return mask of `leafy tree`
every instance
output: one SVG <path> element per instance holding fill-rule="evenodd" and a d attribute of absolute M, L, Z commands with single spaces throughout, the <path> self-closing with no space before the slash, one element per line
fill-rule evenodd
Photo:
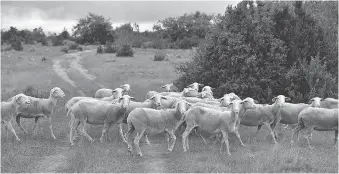
<path fill-rule="evenodd" d="M 76 41 L 82 44 L 86 43 L 90 43 L 92 44 L 96 41 L 100 42 L 101 44 L 105 44 L 107 40 L 113 42 L 115 37 L 113 29 L 112 24 L 109 20 L 110 19 L 105 19 L 103 16 L 94 14 L 95 13 L 89 13 L 86 18 L 81 18 L 73 29 L 73 36 L 75 37 Z"/>

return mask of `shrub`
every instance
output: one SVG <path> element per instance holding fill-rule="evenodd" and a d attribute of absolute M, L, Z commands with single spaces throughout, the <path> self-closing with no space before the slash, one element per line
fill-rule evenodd
<path fill-rule="evenodd" d="M 99 54 L 103 53 L 103 48 L 100 44 L 97 48 L 97 53 Z"/>
<path fill-rule="evenodd" d="M 64 39 L 60 36 L 55 36 L 53 37 L 52 38 L 52 45 L 55 46 L 60 46 L 64 45 L 63 40 Z"/>
<path fill-rule="evenodd" d="M 79 45 L 75 43 L 72 43 L 70 44 L 68 49 L 70 50 L 74 50 L 78 49 Z"/>
<path fill-rule="evenodd" d="M 41 91 L 38 90 L 33 87 L 33 86 L 30 85 L 26 87 L 23 91 L 24 94 L 30 96 L 38 98 L 48 98 L 49 96 L 49 92 Z"/>
<path fill-rule="evenodd" d="M 116 54 L 117 57 L 133 57 L 133 55 L 134 53 L 132 48 L 131 45 L 122 45 L 118 50 Z"/>
<path fill-rule="evenodd" d="M 98 41 L 94 41 L 93 44 L 96 45 L 100 45 L 102 44 Z"/>
<path fill-rule="evenodd" d="M 179 41 L 178 45 L 180 49 L 190 49 L 192 47 L 190 39 L 185 36 L 182 40 Z"/>
<path fill-rule="evenodd" d="M 153 42 L 149 41 L 145 41 L 147 42 L 143 42 L 141 45 L 141 47 L 145 49 L 148 48 L 153 48 Z"/>
<path fill-rule="evenodd" d="M 5 51 L 11 51 L 12 49 L 12 47 L 10 46 L 6 47 L 2 50 Z"/>
<path fill-rule="evenodd" d="M 18 51 L 22 51 L 23 49 L 23 47 L 21 41 L 18 39 L 14 41 L 11 43 L 11 46 L 14 50 Z"/>
<path fill-rule="evenodd" d="M 48 46 L 48 43 L 46 38 L 42 38 L 44 39 L 41 39 L 41 42 L 42 46 Z"/>
<path fill-rule="evenodd" d="M 68 49 L 65 47 L 63 47 L 63 49 L 62 47 L 60 51 L 63 52 L 68 53 Z"/>
<path fill-rule="evenodd" d="M 162 51 L 157 51 L 154 56 L 154 59 L 152 60 L 157 61 L 161 61 L 165 60 L 166 56 L 166 54 Z"/>
<path fill-rule="evenodd" d="M 106 42 L 104 52 L 107 53 L 116 53 L 118 50 L 117 46 L 113 45 L 114 44 L 110 42 Z"/>

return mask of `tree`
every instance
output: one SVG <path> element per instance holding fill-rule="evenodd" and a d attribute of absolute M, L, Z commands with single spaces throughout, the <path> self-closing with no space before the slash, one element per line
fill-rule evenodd
<path fill-rule="evenodd" d="M 105 19 L 103 16 L 94 14 L 95 13 L 89 13 L 86 18 L 83 18 L 79 19 L 78 23 L 73 28 L 73 36 L 75 37 L 76 41 L 82 44 L 86 43 L 90 43 L 92 44 L 96 41 L 102 43 L 100 44 L 105 44 L 106 42 L 107 41 L 114 42 L 115 35 L 113 30 L 112 23 L 108 20 L 110 19 Z"/>

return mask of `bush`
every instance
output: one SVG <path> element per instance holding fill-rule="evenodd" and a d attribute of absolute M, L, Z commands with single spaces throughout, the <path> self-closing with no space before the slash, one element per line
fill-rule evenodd
<path fill-rule="evenodd" d="M 68 53 L 68 49 L 65 47 L 63 47 L 63 49 L 62 47 L 60 51 L 63 52 Z"/>
<path fill-rule="evenodd" d="M 68 49 L 70 50 L 74 50 L 78 49 L 79 45 L 75 43 L 72 43 L 70 44 Z"/>
<path fill-rule="evenodd" d="M 166 56 L 166 54 L 162 51 L 157 51 L 154 56 L 154 59 L 152 60 L 157 61 L 161 61 L 165 60 Z"/>
<path fill-rule="evenodd" d="M 21 41 L 18 39 L 14 41 L 11 43 L 11 46 L 14 50 L 18 51 L 22 51 L 23 49 L 23 47 Z"/>
<path fill-rule="evenodd" d="M 141 45 L 141 47 L 145 49 L 148 48 L 153 48 L 153 42 L 149 41 L 145 42 L 144 41 Z"/>
<path fill-rule="evenodd" d="M 106 42 L 104 52 L 107 53 L 116 53 L 118 50 L 117 46 L 113 45 L 114 44 L 110 42 Z"/>
<path fill-rule="evenodd" d="M 134 53 L 132 48 L 131 45 L 122 45 L 118 50 L 116 54 L 117 57 L 133 57 L 133 55 Z"/>
<path fill-rule="evenodd" d="M 55 36 L 53 37 L 52 38 L 52 45 L 55 46 L 60 46 L 64 45 L 63 40 L 64 39 L 60 36 Z"/>
<path fill-rule="evenodd" d="M 97 52 L 98 54 L 102 54 L 103 52 L 103 48 L 100 44 L 97 48 Z"/>
<path fill-rule="evenodd" d="M 185 39 L 180 40 L 178 44 L 179 48 L 182 49 L 191 49 L 192 47 L 190 39 L 186 37 L 183 38 Z"/>
<path fill-rule="evenodd" d="M 42 38 L 44 39 L 41 39 L 41 42 L 42 46 L 48 46 L 48 43 L 46 38 Z"/>
<path fill-rule="evenodd" d="M 38 90 L 33 87 L 33 86 L 30 85 L 26 87 L 23 91 L 24 94 L 30 96 L 38 98 L 48 98 L 49 96 L 49 92 L 41 91 Z"/>
<path fill-rule="evenodd" d="M 102 44 L 98 41 L 94 41 L 93 44 L 96 45 L 100 45 Z"/>

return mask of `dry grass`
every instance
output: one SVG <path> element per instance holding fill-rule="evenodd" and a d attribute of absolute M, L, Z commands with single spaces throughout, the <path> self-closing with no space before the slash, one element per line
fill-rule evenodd
<path fill-rule="evenodd" d="M 115 128 L 111 135 L 112 141 L 102 144 L 97 141 L 101 134 L 102 126 L 87 126 L 87 132 L 96 140 L 92 145 L 84 138 L 78 145 L 70 148 L 68 141 L 68 124 L 69 118 L 66 118 L 63 108 L 66 101 L 74 96 L 79 96 L 77 90 L 57 76 L 51 68 L 53 60 L 61 57 L 60 47 L 43 47 L 35 44 L 34 52 L 29 51 L 30 46 L 24 45 L 24 52 L 2 52 L 1 66 L 1 83 L 2 101 L 25 89 L 27 85 L 32 85 L 35 89 L 45 92 L 56 86 L 61 87 L 66 94 L 65 98 L 57 103 L 58 108 L 52 119 L 54 132 L 58 140 L 52 140 L 45 120 L 41 119 L 37 128 L 37 136 L 24 135 L 13 120 L 12 124 L 22 141 L 17 143 L 10 133 L 7 140 L 5 134 L 1 133 L 1 172 L 32 172 L 39 162 L 49 156 L 60 153 L 58 148 L 63 147 L 67 156 L 66 165 L 59 168 L 56 172 L 148 172 L 152 171 L 152 165 L 146 162 L 157 160 L 165 162 L 162 171 L 169 172 L 251 172 L 338 172 L 338 162 L 337 148 L 333 146 L 334 132 L 313 132 L 313 142 L 316 150 L 310 150 L 303 145 L 304 141 L 295 146 L 289 146 L 290 131 L 285 132 L 284 139 L 279 146 L 274 146 L 271 139 L 267 138 L 268 131 L 264 128 L 260 131 L 257 142 L 251 143 L 247 141 L 256 128 L 240 127 L 240 133 L 247 147 L 240 147 L 239 141 L 230 133 L 230 148 L 232 155 L 219 154 L 220 143 L 204 145 L 201 139 L 196 137 L 190 137 L 190 150 L 186 153 L 182 152 L 181 136 L 177 136 L 177 140 L 173 153 L 165 154 L 166 144 L 163 136 L 149 137 L 152 145 L 141 144 L 144 157 L 140 158 L 128 153 Z M 110 88 L 115 88 L 122 84 L 129 83 L 133 87 L 130 95 L 139 100 L 143 100 L 147 91 L 152 90 L 160 91 L 163 84 L 171 82 L 178 76 L 174 71 L 173 65 L 188 60 L 190 52 L 181 50 L 164 50 L 169 57 L 169 61 L 152 61 L 156 49 L 135 49 L 135 57 L 127 58 L 118 58 L 111 54 L 86 54 L 81 62 L 85 68 L 89 70 L 89 73 L 97 77 L 94 81 Z M 81 76 L 78 72 L 71 70 L 67 72 L 70 78 L 89 96 L 93 96 L 99 86 Z M 22 119 L 22 125 L 31 133 L 34 121 L 30 119 Z M 61 65 L 66 68 L 70 66 L 67 61 L 62 61 Z M 39 59 L 43 56 L 49 57 L 43 64 Z M 85 49 L 96 49 L 92 46 L 86 46 Z"/>

